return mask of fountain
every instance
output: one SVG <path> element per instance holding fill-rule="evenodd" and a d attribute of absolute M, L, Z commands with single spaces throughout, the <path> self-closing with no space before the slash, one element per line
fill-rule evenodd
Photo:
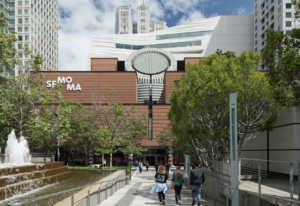
<path fill-rule="evenodd" d="M 63 162 L 56 162 L 44 164 L 35 164 L 31 163 L 30 151 L 27 144 L 27 140 L 22 136 L 19 140 L 16 137 L 13 129 L 11 133 L 8 137 L 5 150 L 5 162 L 0 164 L 0 200 L 4 200 L 13 196 L 22 194 L 44 186 L 68 179 L 72 177 L 72 172 L 69 172 L 67 167 L 63 167 Z"/>

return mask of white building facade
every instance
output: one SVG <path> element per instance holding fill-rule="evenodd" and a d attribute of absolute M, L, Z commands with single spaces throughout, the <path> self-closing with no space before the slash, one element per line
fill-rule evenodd
<path fill-rule="evenodd" d="M 293 15 L 295 11 L 292 5 L 291 0 L 254 0 L 255 9 L 254 14 L 255 22 L 254 31 L 255 29 L 254 41 L 255 45 L 254 52 L 261 54 L 265 46 L 265 42 L 264 41 L 266 37 L 267 31 L 268 29 L 272 29 L 278 31 L 284 31 L 288 35 L 290 35 L 293 28 L 299 28 L 299 21 L 294 22 Z M 262 63 L 259 69 L 262 71 L 266 69 Z"/>

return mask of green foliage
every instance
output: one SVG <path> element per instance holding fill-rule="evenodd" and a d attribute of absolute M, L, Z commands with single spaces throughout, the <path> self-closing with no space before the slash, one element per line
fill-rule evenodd
<path fill-rule="evenodd" d="M 283 31 L 279 31 L 269 30 L 266 37 L 266 45 L 262 54 L 263 63 L 268 70 L 267 75 L 269 78 L 270 83 L 274 89 L 277 101 L 284 107 L 296 106 L 300 106 L 300 88 L 299 84 L 300 78 L 300 58 L 299 54 L 300 50 L 300 41 L 299 43 L 300 35 L 300 28 L 293 28 L 291 36 L 286 36 Z M 297 6 L 299 7 L 299 3 Z"/>
<path fill-rule="evenodd" d="M 94 169 L 99 170 L 108 170 L 112 168 L 108 167 L 68 167 L 69 170 L 96 170 Z M 126 175 L 130 175 L 130 168 L 124 167 L 125 168 L 121 167 L 113 167 L 113 170 L 126 170 Z"/>
<path fill-rule="evenodd" d="M 222 55 L 219 50 L 219 54 L 214 54 L 200 60 L 198 64 L 188 65 L 187 73 L 183 74 L 170 98 L 171 106 L 168 117 L 171 122 L 172 132 L 176 137 L 173 142 L 176 149 L 176 153 L 184 152 L 198 158 L 205 165 L 207 161 L 211 165 L 211 160 L 218 160 L 224 157 L 229 159 L 229 94 L 237 92 L 238 110 L 239 156 L 243 146 L 252 138 L 255 138 L 262 130 L 272 126 L 274 123 L 278 114 L 279 108 L 273 96 L 273 91 L 267 80 L 266 76 L 261 74 L 255 70 L 260 65 L 260 56 L 251 51 L 249 53 L 243 52 L 240 57 L 234 57 L 231 52 L 226 52 L 231 55 Z"/>
<path fill-rule="evenodd" d="M 158 136 L 158 140 L 157 138 L 156 141 L 159 145 L 161 148 L 172 147 L 173 145 L 173 141 L 177 140 L 175 138 L 177 137 L 171 132 L 167 131 Z"/>
<path fill-rule="evenodd" d="M 125 106 L 119 103 L 115 103 L 114 96 L 118 92 L 113 89 L 110 90 L 106 88 L 111 98 L 111 100 L 104 99 L 103 97 L 94 96 L 92 109 L 94 113 L 95 117 L 100 123 L 100 128 L 98 133 L 101 138 L 101 145 L 94 149 L 97 155 L 106 154 L 110 154 L 110 166 L 112 169 L 112 154 L 117 152 L 118 150 L 127 153 L 131 153 L 135 154 L 140 155 L 142 151 L 146 151 L 146 149 L 141 149 L 140 144 L 142 139 L 147 133 L 147 128 L 145 124 L 147 120 L 146 114 L 136 110 L 135 106 Z"/>
<path fill-rule="evenodd" d="M 1 30 L 0 34 L 0 73 L 2 73 L 4 69 L 14 71 L 14 66 L 19 64 L 19 60 L 16 54 L 17 54 L 17 50 L 14 46 L 15 42 L 17 42 L 16 33 L 14 32 L 9 33 L 9 31 L 7 21 L 4 10 L 3 10 L 1 11 L 0 12 L 0 32 Z"/>

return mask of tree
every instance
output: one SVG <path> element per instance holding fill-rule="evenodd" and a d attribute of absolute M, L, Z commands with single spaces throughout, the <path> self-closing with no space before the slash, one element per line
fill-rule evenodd
<path fill-rule="evenodd" d="M 173 154 L 173 149 L 174 141 L 176 140 L 176 136 L 171 132 L 170 131 L 166 131 L 157 137 L 159 138 L 155 141 L 160 145 L 160 147 L 164 149 L 164 148 L 168 147 L 171 153 L 172 156 Z M 171 158 L 171 165 L 173 165 L 173 158 Z"/>
<path fill-rule="evenodd" d="M 229 94 L 237 92 L 238 110 L 239 157 L 240 156 L 242 147 L 245 146 L 250 139 L 257 137 L 260 132 L 274 124 L 279 111 L 279 107 L 276 103 L 270 86 L 266 77 L 254 69 L 258 67 L 260 61 L 260 57 L 252 51 L 248 52 L 243 52 L 240 57 L 234 57 L 234 55 L 226 55 L 214 54 L 204 59 L 200 60 L 198 64 L 188 65 L 187 73 L 183 74 L 171 96 L 171 107 L 168 115 L 172 128 L 172 133 L 177 135 L 173 145 L 178 147 L 181 151 L 190 154 L 199 160 L 205 165 L 208 163 L 212 167 L 212 160 L 219 160 L 222 158 L 229 160 Z"/>
<path fill-rule="evenodd" d="M 14 71 L 13 70 L 15 65 L 19 64 L 19 60 L 16 54 L 17 54 L 17 50 L 14 46 L 17 41 L 16 34 L 15 32 L 9 32 L 9 30 L 6 16 L 5 15 L 5 11 L 3 10 L 1 11 L 0 12 L 0 32 L 1 30 L 0 34 L 0 73 L 1 73 L 6 70 Z"/>
<path fill-rule="evenodd" d="M 69 126 L 63 130 L 66 134 L 63 141 L 62 146 L 71 156 L 72 164 L 74 167 L 75 163 L 74 158 L 81 153 L 85 153 L 86 159 L 86 165 L 88 165 L 88 158 L 89 150 L 95 149 L 100 143 L 102 136 L 99 136 L 98 129 L 99 129 L 98 124 L 90 108 L 84 108 L 82 104 L 76 104 L 70 101 L 64 101 L 59 103 L 64 108 L 65 115 L 68 120 Z"/>
<path fill-rule="evenodd" d="M 135 106 L 125 106 L 114 101 L 114 96 L 112 96 L 118 92 L 114 89 L 110 90 L 107 88 L 109 94 L 111 98 L 110 100 L 100 97 L 95 94 L 92 98 L 93 103 L 92 107 L 95 117 L 99 122 L 100 126 L 103 130 L 101 130 L 101 134 L 106 133 L 102 138 L 103 145 L 101 145 L 95 150 L 97 155 L 104 154 L 110 154 L 110 168 L 112 168 L 112 154 L 120 150 L 124 152 L 131 152 L 140 155 L 142 151 L 146 151 L 139 147 L 141 139 L 144 137 L 147 132 L 147 128 L 145 124 L 147 119 L 146 115 L 136 110 Z M 120 146 L 119 150 L 116 146 Z"/>
<path fill-rule="evenodd" d="M 270 83 L 274 88 L 276 92 L 276 99 L 282 106 L 286 107 L 295 106 L 299 106 L 300 102 L 300 87 L 299 83 L 300 79 L 300 58 L 299 54 L 300 50 L 300 41 L 299 43 L 300 35 L 300 28 L 293 28 L 290 36 L 286 35 L 284 31 L 280 31 L 268 30 L 267 36 L 265 41 L 266 45 L 262 53 L 262 62 L 267 70 L 267 74 L 270 79 Z M 292 0 L 292 4 L 294 5 L 295 9 L 295 21 L 299 21 L 300 1 L 298 0 Z"/>

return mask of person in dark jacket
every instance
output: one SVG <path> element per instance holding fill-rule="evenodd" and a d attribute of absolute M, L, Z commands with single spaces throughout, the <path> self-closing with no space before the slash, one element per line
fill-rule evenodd
<path fill-rule="evenodd" d="M 167 174 L 169 175 L 170 165 L 168 161 L 165 167 L 166 167 Z"/>
<path fill-rule="evenodd" d="M 156 172 L 157 173 L 159 166 L 157 162 L 156 162 L 155 166 Z"/>
<path fill-rule="evenodd" d="M 196 205 L 195 197 L 195 193 L 197 194 L 198 204 L 198 206 L 200 206 L 201 202 L 201 191 L 202 185 L 203 185 L 205 181 L 205 177 L 204 172 L 200 167 L 199 169 L 199 162 L 195 161 L 194 163 L 195 169 L 192 170 L 190 176 L 190 185 L 189 183 L 192 192 L 193 204 L 192 204 L 193 206 Z"/>

